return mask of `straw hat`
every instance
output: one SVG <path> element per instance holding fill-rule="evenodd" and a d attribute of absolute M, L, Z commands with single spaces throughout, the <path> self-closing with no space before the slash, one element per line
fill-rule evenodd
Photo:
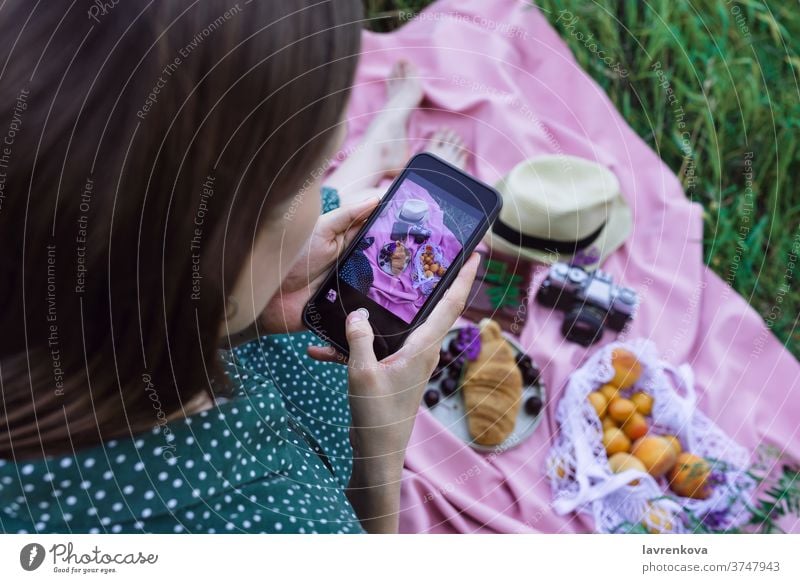
<path fill-rule="evenodd" d="M 403 204 L 400 210 L 398 218 L 410 223 L 416 223 L 428 218 L 429 206 L 425 201 L 417 199 L 408 199 Z"/>
<path fill-rule="evenodd" d="M 499 216 L 486 236 L 485 241 L 490 248 L 503 253 L 549 263 L 561 261 L 592 268 L 598 265 L 624 242 L 632 229 L 632 218 L 630 210 L 621 196 L 619 182 L 613 173 L 603 166 L 585 159 L 563 155 L 548 155 L 520 163 L 495 187 L 503 197 L 503 206 Z"/>

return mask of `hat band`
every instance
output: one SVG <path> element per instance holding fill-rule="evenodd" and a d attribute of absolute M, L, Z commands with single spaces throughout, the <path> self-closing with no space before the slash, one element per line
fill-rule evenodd
<path fill-rule="evenodd" d="M 606 225 L 605 221 L 593 232 L 586 236 L 578 240 L 572 241 L 562 241 L 532 236 L 524 234 L 498 219 L 494 223 L 492 227 L 493 233 L 511 243 L 517 243 L 521 246 L 529 248 L 537 249 L 541 251 L 550 251 L 566 255 L 572 255 L 592 244 L 599 236 Z"/>

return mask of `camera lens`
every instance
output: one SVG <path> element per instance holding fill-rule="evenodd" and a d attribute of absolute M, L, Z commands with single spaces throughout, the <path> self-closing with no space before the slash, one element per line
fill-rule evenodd
<path fill-rule="evenodd" d="M 618 296 L 617 296 L 619 300 L 625 303 L 630 304 L 636 303 L 635 302 L 636 297 L 635 292 L 627 288 L 622 288 L 619 292 Z"/>
<path fill-rule="evenodd" d="M 575 284 L 579 284 L 587 278 L 587 274 L 582 270 L 575 267 L 569 268 L 568 278 L 571 282 Z"/>

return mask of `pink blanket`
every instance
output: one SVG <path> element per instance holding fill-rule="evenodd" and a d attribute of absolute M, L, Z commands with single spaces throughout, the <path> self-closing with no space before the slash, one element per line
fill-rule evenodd
<path fill-rule="evenodd" d="M 404 57 L 418 65 L 428 98 L 411 118 L 410 138 L 428 137 L 439 125 L 450 125 L 464 136 L 472 151 L 468 170 L 492 184 L 523 159 L 550 153 L 565 153 L 598 161 L 614 171 L 636 218 L 633 233 L 626 245 L 607 260 L 604 267 L 625 284 L 637 288 L 643 296 L 643 306 L 627 337 L 648 337 L 656 343 L 667 360 L 677 364 L 688 362 L 695 371 L 700 407 L 741 444 L 753 449 L 766 444 L 779 448 L 788 460 L 800 460 L 800 366 L 775 338 L 748 304 L 703 265 L 701 207 L 688 201 L 676 176 L 628 126 L 601 89 L 580 69 L 565 44 L 537 9 L 516 0 L 441 0 L 398 31 L 389 35 L 365 34 L 364 53 L 349 113 L 351 146 L 385 100 L 383 82 L 393 63 Z M 543 377 L 551 394 L 546 417 L 536 434 L 518 447 L 494 456 L 479 454 L 455 438 L 423 408 L 418 418 L 407 455 L 402 502 L 401 529 L 406 532 L 591 532 L 592 523 L 579 515 L 558 516 L 550 507 L 551 493 L 544 473 L 544 461 L 555 431 L 552 415 L 567 377 L 591 351 L 563 341 L 558 328 L 562 317 L 532 304 L 521 342 L 544 369 Z M 791 518 L 783 528 L 800 533 L 800 523 Z"/>

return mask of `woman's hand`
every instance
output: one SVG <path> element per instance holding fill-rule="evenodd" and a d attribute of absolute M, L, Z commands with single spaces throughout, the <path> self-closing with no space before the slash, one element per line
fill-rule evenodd
<path fill-rule="evenodd" d="M 281 287 L 262 313 L 258 322 L 258 333 L 265 334 L 296 332 L 305 328 L 302 322 L 302 312 L 306 303 L 317 290 L 334 262 L 351 242 L 379 201 L 377 197 L 357 203 L 344 206 L 320 216 L 308 243 L 282 283 Z"/>
<path fill-rule="evenodd" d="M 453 284 L 422 326 L 414 331 L 400 350 L 382 361 L 377 360 L 373 347 L 373 330 L 365 314 L 358 310 L 348 315 L 346 329 L 350 353 L 348 364 L 350 405 L 352 418 L 351 437 L 354 453 L 354 466 L 348 494 L 354 507 L 366 529 L 372 532 L 393 532 L 397 530 L 400 483 L 405 452 L 425 387 L 438 361 L 440 348 L 443 338 L 464 309 L 479 264 L 479 254 L 474 254 L 463 267 Z M 334 361 L 342 357 L 328 348 L 313 346 L 308 349 L 310 356 L 320 360 Z"/>

